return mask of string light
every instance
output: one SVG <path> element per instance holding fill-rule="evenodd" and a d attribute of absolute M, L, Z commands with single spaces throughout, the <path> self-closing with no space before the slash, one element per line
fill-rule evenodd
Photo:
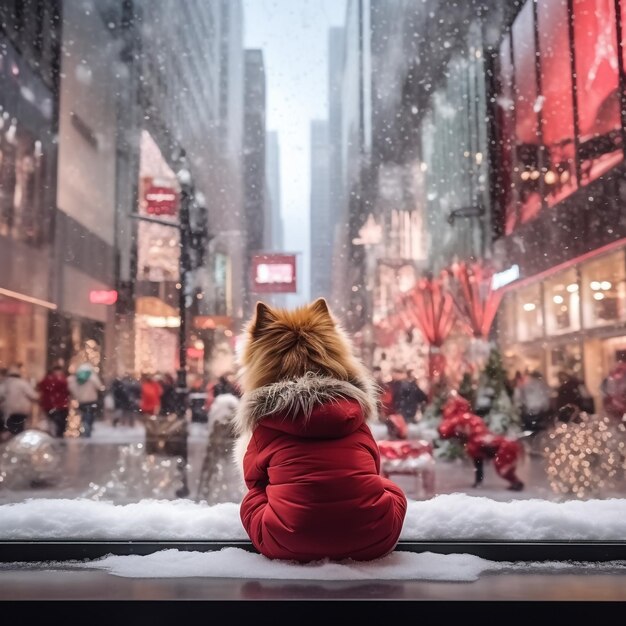
<path fill-rule="evenodd" d="M 626 425 L 622 422 L 617 424 L 610 418 L 581 414 L 583 420 L 579 423 L 560 423 L 549 436 L 544 451 L 546 456 L 548 479 L 553 491 L 564 496 L 574 496 L 580 499 L 599 496 L 616 489 L 624 482 L 626 470 Z"/>

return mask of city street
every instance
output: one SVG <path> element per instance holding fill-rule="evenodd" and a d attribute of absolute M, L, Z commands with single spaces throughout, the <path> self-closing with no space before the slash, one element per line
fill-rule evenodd
<path fill-rule="evenodd" d="M 98 487 L 103 487 L 115 477 L 120 458 L 120 451 L 129 446 L 136 446 L 145 442 L 145 431 L 142 425 L 113 427 L 108 421 L 97 421 L 91 438 L 66 438 L 58 442 L 62 468 L 59 481 L 54 486 L 11 489 L 0 486 L 0 504 L 23 501 L 28 498 L 94 498 Z M 477 496 L 483 496 L 502 501 L 533 498 L 556 499 L 547 480 L 544 460 L 535 454 L 526 454 L 526 460 L 520 466 L 519 475 L 527 486 L 522 492 L 514 492 L 506 489 L 507 483 L 498 476 L 490 464 L 486 464 L 484 484 L 477 488 L 472 488 L 473 468 L 470 462 L 465 460 L 447 461 L 436 461 L 435 493 L 465 493 Z M 153 469 L 154 474 L 141 479 L 139 463 L 129 464 L 126 469 L 126 479 L 129 486 L 126 490 L 117 483 L 114 489 L 109 489 L 101 499 L 122 503 L 132 502 L 145 498 L 174 499 L 176 490 L 180 485 L 178 470 L 172 461 L 170 468 Z M 188 483 L 190 491 L 189 498 L 196 499 L 200 472 L 206 451 L 208 428 L 206 424 L 192 423 L 189 428 L 188 451 Z M 422 499 L 424 495 L 419 482 L 414 477 L 393 474 L 392 479 L 400 485 L 410 499 Z M 165 476 L 166 486 L 158 490 L 158 497 L 152 491 Z M 168 459 L 155 457 L 155 464 Z"/>

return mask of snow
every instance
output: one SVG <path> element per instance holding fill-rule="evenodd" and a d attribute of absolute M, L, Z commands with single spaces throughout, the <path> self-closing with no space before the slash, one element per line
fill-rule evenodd
<path fill-rule="evenodd" d="M 241 524 L 238 503 L 223 503 L 210 506 L 189 500 L 143 500 L 129 505 L 83 499 L 50 499 L 45 498 L 0 505 L 0 540 L 70 539 L 79 540 L 137 539 L 156 540 L 246 540 L 247 536 Z M 458 493 L 441 495 L 422 501 L 410 500 L 400 540 L 490 540 L 513 541 L 562 540 L 622 540 L 626 535 L 626 499 L 619 499 L 555 502 L 537 499 L 500 501 Z"/>
<path fill-rule="evenodd" d="M 173 549 L 160 551 L 149 555 L 111 556 L 88 562 L 55 563 L 38 564 L 47 568 L 102 570 L 116 576 L 131 578 L 178 578 L 193 577 L 333 581 L 360 580 L 418 580 L 460 582 L 469 582 L 477 580 L 481 574 L 515 570 L 534 571 L 579 569 L 601 571 L 624 569 L 626 563 L 622 561 L 599 563 L 555 562 L 532 562 L 528 563 L 492 562 L 470 554 L 448 554 L 396 552 L 377 560 L 368 562 L 345 561 L 335 562 L 325 560 L 304 564 L 288 561 L 271 560 L 261 555 L 238 548 L 225 548 L 219 551 L 207 552 L 190 552 Z"/>

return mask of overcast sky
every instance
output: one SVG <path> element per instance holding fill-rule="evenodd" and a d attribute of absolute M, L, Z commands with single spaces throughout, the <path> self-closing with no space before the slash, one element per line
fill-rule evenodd
<path fill-rule="evenodd" d="M 309 168 L 310 123 L 312 119 L 325 119 L 327 115 L 327 63 L 328 31 L 331 26 L 343 25 L 345 16 L 345 0 L 244 0 L 245 48 L 261 48 L 264 52 L 267 86 L 267 128 L 278 131 L 281 155 L 281 196 L 285 235 L 285 251 L 303 252 L 301 294 L 304 299 L 309 297 L 309 197 L 310 189 Z"/>

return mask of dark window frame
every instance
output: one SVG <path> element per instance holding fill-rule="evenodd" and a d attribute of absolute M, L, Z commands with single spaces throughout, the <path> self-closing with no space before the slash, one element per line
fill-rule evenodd
<path fill-rule="evenodd" d="M 428 552 L 439 554 L 469 554 L 493 561 L 561 561 L 606 562 L 626 559 L 626 541 L 466 541 L 460 540 L 422 541 L 400 540 L 394 551 L 419 553 Z M 231 547 L 243 549 L 249 552 L 256 552 L 250 541 L 240 540 L 231 541 L 223 540 L 109 540 L 105 541 L 89 540 L 64 541 L 60 540 L 13 540 L 0 542 L 0 563 L 93 560 L 109 555 L 123 556 L 130 555 L 147 555 L 169 549 L 205 552 L 217 551 Z"/>

